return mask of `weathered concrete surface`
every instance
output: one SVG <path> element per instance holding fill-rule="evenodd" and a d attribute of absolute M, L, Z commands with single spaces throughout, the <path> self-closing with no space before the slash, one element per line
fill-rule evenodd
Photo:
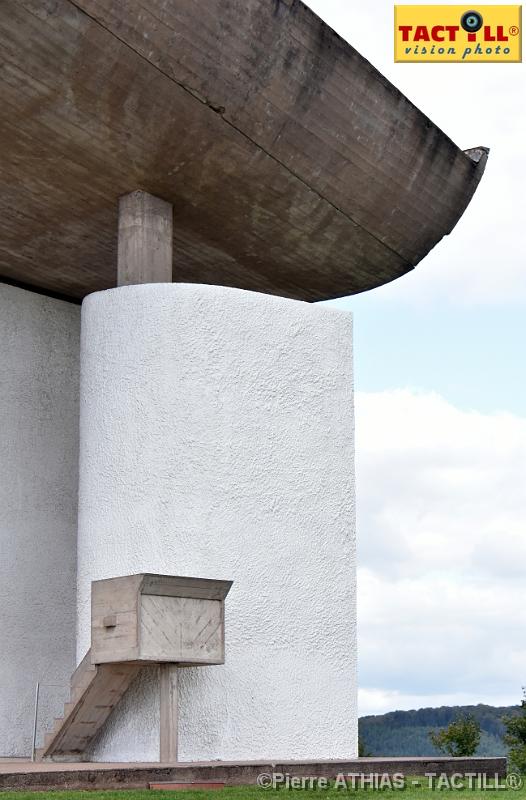
<path fill-rule="evenodd" d="M 63 708 L 62 716 L 56 718 L 53 726 L 45 735 L 42 747 L 36 750 L 36 760 L 41 761 L 46 758 L 53 758 L 59 760 L 82 760 L 82 755 L 128 689 L 142 668 L 139 664 L 125 663 L 95 665 L 91 663 L 89 650 L 84 659 L 71 676 L 69 697 Z"/>
<path fill-rule="evenodd" d="M 133 284 L 159 282 L 172 282 L 173 240 L 173 209 L 171 204 L 142 191 L 136 191 L 119 198 L 119 224 L 117 282 L 119 286 Z"/>
<path fill-rule="evenodd" d="M 39 732 L 46 729 L 62 706 L 64 691 L 75 662 L 75 607 L 78 449 L 78 402 L 80 314 L 76 306 L 0 284 L 0 756 L 28 756 L 31 751 L 35 683 L 42 682 Z"/>
<path fill-rule="evenodd" d="M 228 785 L 254 785 L 259 774 L 279 773 L 297 776 L 334 778 L 339 774 L 387 774 L 422 775 L 426 773 L 465 774 L 470 773 L 485 774 L 491 779 L 496 775 L 503 778 L 506 774 L 506 758 L 468 758 L 432 757 L 426 758 L 362 758 L 338 761 L 281 761 L 223 762 L 184 764 L 173 766 L 158 764 L 28 764 L 0 764 L 0 790 L 15 789 L 47 790 L 52 789 L 84 789 L 147 788 L 149 783 L 163 781 L 185 782 L 196 781 L 212 781 L 223 782 Z"/>
<path fill-rule="evenodd" d="M 156 664 L 164 662 L 192 665 L 212 665 L 223 664 L 225 655 L 224 638 L 225 611 L 224 602 L 233 582 L 227 581 L 157 574 L 150 575 L 135 574 L 92 582 L 91 588 L 91 664 L 131 662 L 152 663 Z"/>
<path fill-rule="evenodd" d="M 116 284 L 117 197 L 141 188 L 174 204 L 177 281 L 220 284 L 309 300 L 319 300 L 372 288 L 406 273 L 454 226 L 472 196 L 484 168 L 486 152 L 466 155 L 377 71 L 298 0 L 152 0 L 148 4 L 110 0 L 4 0 L 0 5 L 0 46 L 3 65 L 0 76 L 0 275 L 76 298 Z"/>

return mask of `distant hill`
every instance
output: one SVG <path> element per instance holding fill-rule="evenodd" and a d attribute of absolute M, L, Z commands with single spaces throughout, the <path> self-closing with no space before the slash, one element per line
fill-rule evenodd
<path fill-rule="evenodd" d="M 477 755 L 484 756 L 495 756 L 506 755 L 507 750 L 502 740 L 504 729 L 501 717 L 518 713 L 520 706 L 496 707 L 480 704 L 473 706 L 446 706 L 407 711 L 397 711 L 379 715 L 362 717 L 359 721 L 359 734 L 366 753 L 372 756 L 430 756 L 439 754 L 429 740 L 429 731 L 446 727 L 461 714 L 466 713 L 472 714 L 480 722 L 482 731 L 481 740 Z"/>

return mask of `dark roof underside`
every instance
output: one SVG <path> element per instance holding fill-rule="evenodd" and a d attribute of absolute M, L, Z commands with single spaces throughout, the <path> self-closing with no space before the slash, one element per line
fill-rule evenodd
<path fill-rule="evenodd" d="M 173 202 L 175 214 L 174 280 L 227 285 L 312 301 L 350 294 L 382 285 L 409 271 L 455 225 L 470 200 L 485 166 L 486 152 L 464 153 L 351 47 L 297 0 L 151 0 L 147 3 L 109 0 L 3 0 L 0 6 L 0 277 L 78 299 L 90 292 L 116 285 L 117 198 L 139 188 Z"/>

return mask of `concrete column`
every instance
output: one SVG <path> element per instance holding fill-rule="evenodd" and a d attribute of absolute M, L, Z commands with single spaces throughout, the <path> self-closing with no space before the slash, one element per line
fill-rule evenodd
<path fill-rule="evenodd" d="M 173 664 L 160 664 L 160 763 L 177 763 L 178 757 L 178 666 Z"/>
<path fill-rule="evenodd" d="M 118 268 L 118 286 L 147 283 L 172 283 L 173 219 L 173 205 L 144 191 L 136 191 L 119 198 Z"/>

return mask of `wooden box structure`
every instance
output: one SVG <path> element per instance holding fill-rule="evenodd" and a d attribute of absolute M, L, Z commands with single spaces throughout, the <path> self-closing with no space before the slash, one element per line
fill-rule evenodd
<path fill-rule="evenodd" d="M 91 637 L 91 663 L 96 664 L 124 662 L 152 663 L 168 663 L 186 665 L 206 665 L 223 664 L 225 656 L 224 637 L 224 600 L 233 582 L 196 578 L 159 575 L 146 573 L 92 582 Z"/>

